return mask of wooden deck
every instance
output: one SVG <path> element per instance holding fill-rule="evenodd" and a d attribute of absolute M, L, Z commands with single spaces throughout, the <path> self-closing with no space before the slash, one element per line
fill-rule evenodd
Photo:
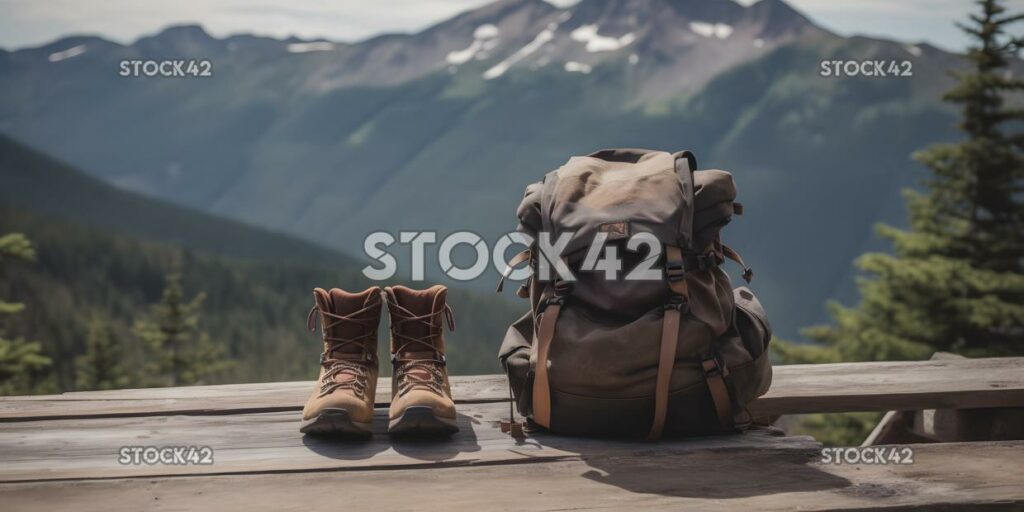
<path fill-rule="evenodd" d="M 298 433 L 299 409 L 313 387 L 311 382 L 276 383 L 93 392 L 0 399 L 0 501 L 2 510 L 388 510 L 521 510 L 682 508 L 726 510 L 989 509 L 1024 510 L 1024 441 L 914 445 L 913 465 L 833 465 L 820 463 L 821 446 L 810 437 L 786 437 L 768 428 L 746 434 L 656 443 L 577 439 L 536 432 L 520 442 L 499 432 L 498 421 L 509 413 L 503 376 L 454 377 L 461 432 L 448 441 L 391 441 L 384 432 L 386 408 L 378 411 L 378 433 L 370 442 L 350 443 L 305 437 Z M 816 412 L 1024 406 L 1024 358 L 893 362 L 777 367 L 773 390 L 751 407 L 759 417 Z M 210 465 L 120 465 L 117 459 L 121 446 L 211 446 L 214 460 Z M 386 407 L 390 384 L 382 381 L 378 400 Z"/>

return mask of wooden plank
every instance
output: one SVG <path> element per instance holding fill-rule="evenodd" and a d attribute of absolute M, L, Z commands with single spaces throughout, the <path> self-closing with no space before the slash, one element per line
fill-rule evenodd
<path fill-rule="evenodd" d="M 898 362 L 870 362 L 780 366 L 775 368 L 776 377 L 769 392 L 751 405 L 750 410 L 758 418 L 790 414 L 931 409 L 958 409 L 1024 406 L 1024 357 L 1008 358 L 950 359 Z"/>
<path fill-rule="evenodd" d="M 298 412 L 285 412 L 207 416 L 171 416 L 13 422 L 0 424 L 0 482 L 163 476 L 198 474 L 269 473 L 321 470 L 348 471 L 363 469 L 526 463 L 593 457 L 639 456 L 652 453 L 684 454 L 696 451 L 763 450 L 795 452 L 805 455 L 817 453 L 820 445 L 809 437 L 781 437 L 764 430 L 740 436 L 724 436 L 652 444 L 640 441 L 618 441 L 561 437 L 539 433 L 518 441 L 500 432 L 498 422 L 508 411 L 506 403 L 480 403 L 459 406 L 460 433 L 448 440 L 430 442 L 392 441 L 385 433 L 387 411 L 380 409 L 374 423 L 376 434 L 370 442 L 347 442 L 302 436 L 298 431 L 300 416 Z M 209 446 L 214 452 L 212 465 L 119 465 L 118 458 L 122 446 Z"/>
<path fill-rule="evenodd" d="M 0 484 L 0 498 L 7 509 L 88 512 L 113 512 L 157 509 L 274 511 L 365 510 L 442 510 L 448 512 L 488 510 L 641 510 L 656 509 L 698 511 L 749 510 L 784 511 L 919 510 L 1020 510 L 1024 505 L 1024 488 L 1020 484 L 1023 445 L 1019 442 L 916 445 L 914 465 L 828 465 L 769 452 L 696 452 L 684 455 L 664 455 L 653 449 L 641 456 L 612 458 L 585 456 L 528 465 L 504 465 L 332 473 L 318 472 L 276 474 L 21 483 Z"/>
<path fill-rule="evenodd" d="M 898 362 L 874 362 L 776 366 L 772 387 L 766 395 L 751 405 L 751 411 L 759 418 L 790 414 L 834 412 L 1011 407 L 1024 406 L 1024 358 L 985 358 Z M 65 393 L 61 395 L 0 398 L 0 421 L 23 421 L 48 418 L 76 418 L 184 414 L 224 414 L 300 410 L 312 388 L 312 382 L 269 383 Z M 460 403 L 495 402 L 507 400 L 508 389 L 503 375 L 452 377 L 453 394 Z M 379 385 L 378 404 L 383 405 L 390 401 L 390 380 L 382 379 Z"/>
<path fill-rule="evenodd" d="M 313 381 L 285 382 L 133 389 L 84 392 L 70 392 L 58 395 L 0 397 L 0 421 L 26 421 L 43 419 L 98 418 L 109 417 L 154 416 L 181 414 L 196 415 L 286 411 L 300 410 L 314 388 Z M 480 376 L 452 376 L 451 382 L 456 403 L 480 403 L 508 401 L 508 386 L 504 377 L 499 375 Z M 377 406 L 385 406 L 391 402 L 391 378 L 381 378 L 378 383 Z"/>

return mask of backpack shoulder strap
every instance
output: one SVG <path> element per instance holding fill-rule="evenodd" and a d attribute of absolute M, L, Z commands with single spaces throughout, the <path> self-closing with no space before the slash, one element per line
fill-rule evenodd
<path fill-rule="evenodd" d="M 558 318 L 562 307 L 571 289 L 571 283 L 557 281 L 549 285 L 539 306 L 540 319 L 535 336 L 535 344 L 537 348 L 537 357 L 532 394 L 532 417 L 534 422 L 546 428 L 551 428 L 551 406 L 550 384 L 548 374 L 548 358 L 550 346 L 554 336 Z"/>
<path fill-rule="evenodd" d="M 655 390 L 655 410 L 653 423 L 648 435 L 648 440 L 656 440 L 660 438 L 666 421 L 671 374 L 674 367 L 682 310 L 687 307 L 689 294 L 684 272 L 684 264 L 682 250 L 676 246 L 667 246 L 665 270 L 668 283 L 673 293 L 673 300 L 665 305 Z"/>

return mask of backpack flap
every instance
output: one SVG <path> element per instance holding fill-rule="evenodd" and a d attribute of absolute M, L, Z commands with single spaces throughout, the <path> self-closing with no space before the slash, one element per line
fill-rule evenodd
<path fill-rule="evenodd" d="M 539 212 L 542 232 L 547 233 L 552 242 L 565 234 L 572 235 L 561 254 L 576 278 L 572 294 L 575 301 L 604 312 L 612 311 L 624 317 L 635 317 L 663 304 L 669 292 L 664 280 L 626 279 L 644 260 L 656 257 L 649 245 L 642 244 L 631 250 L 626 247 L 630 238 L 644 232 L 663 246 L 689 246 L 691 237 L 693 216 L 693 180 L 687 151 L 676 154 L 643 150 L 604 150 L 588 156 L 571 158 L 566 164 L 544 177 L 538 209 L 521 208 L 522 218 L 534 223 Z M 623 264 L 615 279 L 606 279 L 604 272 L 581 268 L 596 241 L 603 238 L 606 246 L 613 245 Z M 598 261 L 609 254 L 599 245 Z M 654 260 L 648 266 L 656 268 Z"/>
<path fill-rule="evenodd" d="M 543 229 L 556 237 L 564 233 L 571 233 L 572 237 L 563 255 L 586 251 L 599 233 L 605 235 L 609 241 L 624 240 L 638 233 L 649 233 L 665 245 L 688 246 L 692 230 L 693 182 L 690 172 L 677 172 L 675 155 L 663 152 L 645 152 L 641 150 L 600 151 L 591 156 L 573 157 L 564 165 L 545 177 L 541 198 L 541 214 Z"/>

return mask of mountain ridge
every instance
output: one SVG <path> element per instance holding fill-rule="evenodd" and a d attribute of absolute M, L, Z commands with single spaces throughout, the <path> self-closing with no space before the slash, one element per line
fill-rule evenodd
<path fill-rule="evenodd" d="M 359 258 L 367 232 L 430 229 L 441 233 L 469 229 L 492 240 L 515 225 L 514 210 L 524 186 L 572 156 L 611 146 L 694 151 L 703 165 L 734 171 L 748 214 L 725 233 L 758 269 L 758 286 L 780 335 L 796 338 L 797 329 L 824 318 L 823 302 L 853 278 L 852 259 L 868 247 L 872 223 L 904 221 L 900 188 L 913 186 L 920 170 L 908 155 L 929 143 L 955 139 L 954 112 L 938 99 L 950 82 L 945 70 L 963 65 L 962 57 L 931 48 L 871 38 L 843 38 L 821 29 L 778 0 L 700 13 L 700 21 L 677 13 L 677 5 L 723 5 L 720 0 L 677 4 L 659 0 L 589 1 L 562 9 L 534 1 L 503 2 L 463 13 L 417 33 L 368 40 L 371 44 L 244 43 L 244 37 L 211 45 L 219 53 L 174 56 L 213 59 L 214 77 L 199 79 L 132 79 L 116 77 L 116 59 L 155 57 L 129 46 L 107 55 L 89 51 L 52 63 L 45 52 L 0 55 L 0 131 L 94 173 L 105 181 L 194 208 L 314 240 Z M 822 59 L 912 60 L 913 78 L 822 78 L 818 73 Z M 822 242 L 812 263 L 795 259 L 789 252 L 806 243 L 806 235 Z M 630 5 L 654 18 L 607 13 Z M 807 212 L 829 212 L 826 222 Z M 488 278 L 472 286 L 490 287 Z"/>
<path fill-rule="evenodd" d="M 0 181 L 5 185 L 0 191 L 0 205 L 13 206 L 64 221 L 71 221 L 103 230 L 117 232 L 159 242 L 170 243 L 188 249 L 242 259 L 321 265 L 356 266 L 354 259 L 333 250 L 293 236 L 192 210 L 161 200 L 118 189 L 102 181 L 80 172 L 63 162 L 57 161 L 6 136 L 0 135 Z M 231 232 L 230 241 L 223 237 Z"/>
<path fill-rule="evenodd" d="M 788 39 L 795 30 L 822 30 L 807 18 L 781 0 L 762 0 L 746 7 L 730 0 L 691 0 L 683 3 L 664 0 L 585 0 L 561 9 L 541 0 L 501 0 L 461 13 L 414 32 L 384 33 L 353 42 L 344 42 L 325 39 L 276 38 L 243 34 L 234 34 L 220 38 L 212 36 L 200 25 L 192 23 L 172 25 L 150 35 L 144 35 L 125 45 L 94 36 L 72 36 L 39 46 L 15 50 L 7 54 L 49 52 L 53 54 L 72 48 L 85 47 L 81 55 L 89 54 L 88 45 L 98 45 L 114 52 L 120 57 L 172 58 L 186 55 L 211 57 L 258 45 L 264 51 L 306 54 L 333 54 L 344 57 L 345 63 L 352 68 L 367 60 L 391 58 L 400 60 L 409 71 L 387 67 L 389 73 L 356 74 L 337 83 L 343 85 L 379 82 L 393 84 L 445 69 L 445 56 L 458 51 L 457 38 L 464 46 L 472 46 L 474 30 L 487 24 L 499 29 L 492 41 L 495 45 L 487 56 L 495 59 L 508 57 L 554 26 L 564 23 L 568 32 L 577 29 L 582 25 L 599 24 L 623 27 L 624 22 L 638 28 L 642 23 L 658 23 L 661 32 L 699 34 L 691 37 L 724 38 L 725 30 L 733 34 L 734 28 L 720 23 L 772 23 L 771 27 L 762 27 L 755 40 L 770 47 L 774 44 L 759 37 Z M 553 55 L 559 63 L 577 62 L 574 58 L 591 67 L 603 59 L 587 54 L 609 52 L 608 46 L 581 54 L 572 47 L 582 42 L 593 48 L 589 43 L 595 39 L 607 40 L 607 36 L 596 32 L 602 27 L 596 26 L 592 38 L 585 40 L 568 33 L 557 35 L 547 46 L 560 48 L 561 55 Z M 636 12 L 657 13 L 639 21 Z M 542 62 L 549 62 L 552 55 L 537 57 Z M 673 12 L 675 21 L 689 21 L 671 25 Z M 400 49 L 403 44 L 412 48 Z"/>

